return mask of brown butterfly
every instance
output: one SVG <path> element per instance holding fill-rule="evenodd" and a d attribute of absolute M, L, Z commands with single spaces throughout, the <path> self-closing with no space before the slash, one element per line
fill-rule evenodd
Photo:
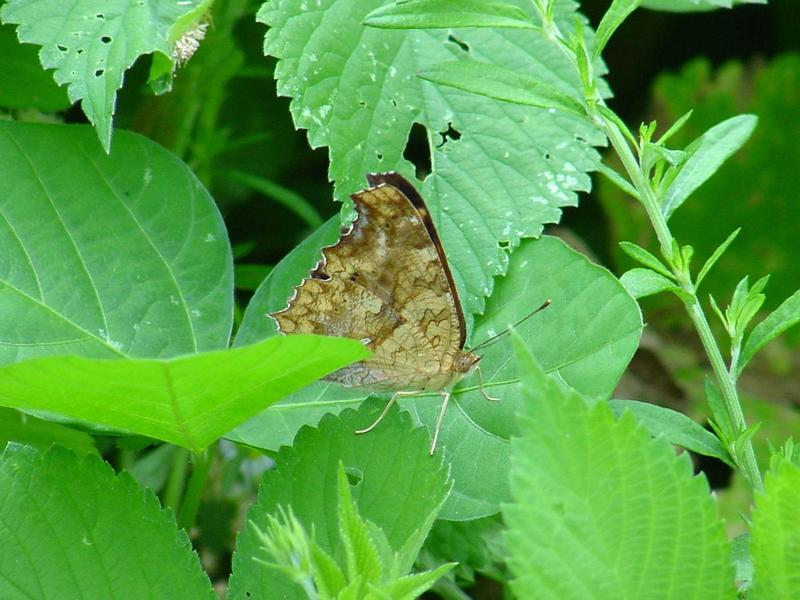
<path fill-rule="evenodd" d="M 435 390 L 443 396 L 443 402 L 436 421 L 431 449 L 433 453 L 452 387 L 476 367 L 481 357 L 465 350 L 466 326 L 456 287 L 440 240 L 424 201 L 410 183 L 398 173 L 368 174 L 369 188 L 352 195 L 358 217 L 350 226 L 343 227 L 337 244 L 322 249 L 323 257 L 295 290 L 285 309 L 271 314 L 282 334 L 317 334 L 360 339 L 373 353 L 372 357 L 340 369 L 324 379 L 348 386 L 362 386 L 371 390 L 396 392 L 374 424 L 356 433 L 367 433 L 379 423 L 399 395 Z"/>

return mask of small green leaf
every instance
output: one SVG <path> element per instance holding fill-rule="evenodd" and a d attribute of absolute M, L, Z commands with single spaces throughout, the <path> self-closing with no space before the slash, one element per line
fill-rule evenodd
<path fill-rule="evenodd" d="M 770 600 L 782 598 L 795 598 L 800 588 L 800 521 L 797 517 L 797 511 L 800 504 L 800 467 L 787 461 L 783 461 L 776 471 L 771 471 L 766 474 L 764 491 L 756 494 L 752 525 L 750 547 L 753 559 L 754 575 L 752 589 L 747 598 L 754 600 Z"/>
<path fill-rule="evenodd" d="M 706 377 L 704 383 L 705 395 L 715 423 L 719 427 L 723 444 L 726 448 L 730 447 L 735 434 L 722 396 L 717 387 L 717 385 L 710 377 Z"/>
<path fill-rule="evenodd" d="M 662 436 L 673 444 L 702 455 L 718 458 L 732 467 L 736 467 L 730 456 L 717 437 L 687 416 L 679 412 L 653 404 L 631 400 L 611 400 L 610 405 L 615 414 L 619 418 L 625 410 L 630 410 L 640 423 L 645 426 L 654 437 Z"/>
<path fill-rule="evenodd" d="M 378 550 L 370 535 L 369 529 L 359 514 L 358 509 L 353 500 L 343 465 L 340 461 L 337 476 L 339 533 L 346 562 L 346 574 L 348 581 L 359 581 L 358 598 L 363 594 L 363 588 L 368 582 L 381 582 L 383 568 Z"/>
<path fill-rule="evenodd" d="M 525 397 L 520 416 L 520 436 L 513 440 L 511 485 L 514 502 L 504 509 L 510 567 L 516 578 L 510 583 L 517 598 L 583 599 L 589 595 L 596 598 L 635 598 L 639 600 L 734 597 L 733 570 L 725 529 L 705 479 L 692 474 L 692 465 L 687 454 L 676 456 L 673 447 L 663 439 L 653 439 L 630 413 L 616 420 L 606 402 L 588 403 L 579 395 L 547 376 L 518 336 L 514 336 L 521 382 Z M 653 586 L 654 581 L 669 582 L 668 595 L 663 586 Z"/>
<path fill-rule="evenodd" d="M 649 269 L 641 268 L 635 268 L 624 273 L 620 280 L 624 287 L 633 297 L 638 299 L 666 291 L 670 291 L 685 301 L 690 301 L 692 297 L 673 282 L 659 274 Z"/>
<path fill-rule="evenodd" d="M 484 96 L 514 103 L 545 108 L 555 108 L 583 116 L 585 112 L 583 106 L 576 98 L 552 86 L 526 74 L 510 70 L 496 65 L 471 60 L 469 61 L 456 61 L 436 64 L 420 72 L 419 76 L 423 79 Z"/>
<path fill-rule="evenodd" d="M 735 577 L 738 584 L 738 590 L 740 593 L 749 590 L 751 586 L 754 573 L 753 560 L 750 551 L 750 534 L 746 533 L 737 536 L 731 541 L 733 560 L 736 572 Z"/>
<path fill-rule="evenodd" d="M 737 227 L 722 244 L 718 246 L 704 264 L 697 276 L 695 284 L 695 290 L 699 289 L 701 283 L 710 270 L 725 251 L 736 238 L 742 229 Z"/>
<path fill-rule="evenodd" d="M 757 123 L 757 116 L 744 114 L 731 118 L 711 128 L 686 148 L 688 158 L 662 199 L 662 213 L 667 220 L 688 196 L 716 172 L 721 165 L 749 139 Z"/>
<path fill-rule="evenodd" d="M 739 433 L 734 439 L 730 451 L 734 459 L 737 463 L 740 462 L 742 456 L 746 445 L 749 444 L 754 436 L 760 428 L 761 422 L 755 423 Z"/>
<path fill-rule="evenodd" d="M 459 0 L 456 4 L 450 0 L 410 0 L 406 2 L 386 4 L 374 10 L 365 17 L 363 23 L 371 27 L 391 29 L 448 29 L 461 27 L 533 29 L 537 28 L 525 12 L 516 6 L 496 0 Z"/>
<path fill-rule="evenodd" d="M 432 587 L 436 581 L 456 566 L 456 563 L 446 563 L 432 570 L 404 576 L 380 587 L 379 591 L 373 584 L 369 586 L 370 591 L 384 593 L 386 598 L 393 600 L 413 600 L 420 597 L 423 593 Z"/>
<path fill-rule="evenodd" d="M 620 248 L 629 256 L 641 264 L 666 277 L 674 280 L 674 276 L 664 264 L 660 260 L 647 250 L 633 243 L 622 240 L 619 244 Z"/>
<path fill-rule="evenodd" d="M 731 326 L 722 310 L 719 307 L 716 301 L 713 296 L 709 295 L 709 301 L 713 311 L 717 316 L 722 324 L 725 328 L 729 335 L 729 336 L 733 337 Z"/>
<path fill-rule="evenodd" d="M 674 122 L 672 126 L 658 139 L 656 143 L 660 145 L 663 145 L 688 122 L 694 110 L 690 110 L 687 112 Z"/>
<path fill-rule="evenodd" d="M 597 30 L 594 51 L 594 59 L 598 58 L 602 53 L 605 46 L 615 31 L 630 14 L 641 4 L 641 0 L 614 0 L 602 18 Z"/>
<path fill-rule="evenodd" d="M 200 353 L 167 360 L 147 359 L 108 360 L 66 356 L 53 356 L 25 361 L 0 368 L 0 406 L 48 411 L 130 432 L 149 436 L 198 451 L 284 396 L 303 387 L 338 368 L 370 355 L 359 341 L 342 338 L 297 335 L 273 337 L 255 345 L 223 351 Z"/>
<path fill-rule="evenodd" d="M 27 446 L 10 445 L 0 456 L 0 535 L 3 559 L 0 563 L 0 598 L 80 598 L 88 600 L 104 600 L 110 598 L 166 598 L 178 600 L 212 600 L 216 597 L 185 532 L 178 529 L 170 511 L 163 510 L 151 491 L 138 487 L 129 474 L 116 474 L 109 465 L 92 454 L 79 458 L 57 445 L 44 453 Z"/>
<path fill-rule="evenodd" d="M 737 367 L 737 373 L 741 373 L 744 368 L 756 354 L 761 349 L 785 331 L 800 322 L 800 291 L 797 291 L 786 299 L 765 319 L 755 326 L 745 342 Z"/>
<path fill-rule="evenodd" d="M 597 166 L 597 170 L 608 178 L 613 183 L 619 187 L 623 191 L 632 197 L 638 200 L 640 199 L 640 195 L 633 185 L 615 170 L 600 162 Z"/>

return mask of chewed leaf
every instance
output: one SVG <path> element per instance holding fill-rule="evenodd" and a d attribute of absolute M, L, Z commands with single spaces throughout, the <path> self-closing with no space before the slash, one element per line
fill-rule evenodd
<path fill-rule="evenodd" d="M 106 151 L 110 149 L 116 92 L 122 85 L 124 74 L 140 56 L 156 52 L 169 56 L 172 50 L 168 36 L 170 29 L 181 17 L 195 9 L 204 0 L 189 0 L 181 2 L 165 2 L 157 0 L 77 0 L 70 2 L 59 0 L 11 0 L 2 7 L 0 16 L 5 23 L 19 24 L 18 34 L 21 41 L 41 45 L 40 58 L 44 69 L 55 69 L 54 77 L 59 84 L 68 84 L 68 94 L 71 101 L 81 100 L 83 110 L 90 122 L 96 126 L 101 143 Z"/>
<path fill-rule="evenodd" d="M 588 120 L 548 109 L 511 105 L 422 80 L 416 75 L 434 64 L 467 58 L 475 52 L 483 62 L 501 65 L 526 64 L 532 76 L 565 95 L 579 96 L 580 85 L 567 61 L 540 32 L 514 29 L 414 30 L 378 29 L 362 24 L 369 13 L 390 2 L 382 0 L 321 0 L 317 4 L 300 0 L 278 0 L 264 5 L 258 19 L 271 26 L 265 37 L 265 52 L 279 59 L 276 69 L 279 94 L 292 97 L 291 110 L 297 127 L 307 129 L 312 147 L 328 146 L 331 156 L 330 176 L 336 183 L 336 197 L 343 199 L 364 187 L 364 173 L 394 170 L 404 174 L 418 189 L 425 199 L 451 262 L 466 314 L 482 312 L 496 275 L 506 272 L 509 258 L 498 242 L 515 246 L 521 238 L 539 236 L 545 223 L 559 221 L 562 207 L 577 204 L 576 192 L 590 187 L 587 171 L 593 169 L 598 157 L 591 146 L 603 143 L 604 137 Z M 421 125 L 434 170 L 421 184 L 413 179 L 415 168 L 402 156 L 414 123 Z M 556 16 L 558 23 L 571 28 L 576 15 L 572 6 L 559 2 Z"/>

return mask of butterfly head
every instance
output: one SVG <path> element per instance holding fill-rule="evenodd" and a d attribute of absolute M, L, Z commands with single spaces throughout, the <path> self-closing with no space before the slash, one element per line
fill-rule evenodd
<path fill-rule="evenodd" d="M 456 358 L 454 362 L 453 369 L 455 372 L 463 375 L 470 373 L 478 364 L 482 357 L 474 353 L 461 351 Z"/>

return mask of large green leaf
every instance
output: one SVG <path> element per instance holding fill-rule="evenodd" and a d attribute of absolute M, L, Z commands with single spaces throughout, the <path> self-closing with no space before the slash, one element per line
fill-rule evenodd
<path fill-rule="evenodd" d="M 332 371 L 370 354 L 358 340 L 310 336 L 272 337 L 259 344 L 235 349 L 195 354 L 166 360 L 150 359 L 109 360 L 67 356 L 53 356 L 30 360 L 0 368 L 0 406 L 44 410 L 163 440 L 198 451 L 234 427 L 283 397 Z"/>
<path fill-rule="evenodd" d="M 758 495 L 753 516 L 752 535 L 750 545 L 755 570 L 752 594 L 747 597 L 756 600 L 764 600 L 782 598 L 795 598 L 800 592 L 800 521 L 797 517 L 797 511 L 800 504 L 800 466 L 784 460 L 775 471 L 769 473 L 765 479 L 765 490 Z"/>
<path fill-rule="evenodd" d="M 215 595 L 185 532 L 178 530 L 171 512 L 161 510 L 153 493 L 139 488 L 127 474 L 115 475 L 111 467 L 92 455 L 79 459 L 68 451 L 56 447 L 43 454 L 24 446 L 10 446 L 0 456 L 0 537 L 2 544 L 0 555 L 0 596 L 6 600 L 72 598 L 87 600 L 119 598 L 215 599 Z"/>
<path fill-rule="evenodd" d="M 527 315 L 549 297 L 553 305 L 518 328 L 530 340 L 535 352 L 547 369 L 558 373 L 567 383 L 588 396 L 609 396 L 638 344 L 642 323 L 637 305 L 613 276 L 555 238 L 526 241 L 513 255 L 507 276 L 499 280 L 485 315 L 478 320 L 471 338 L 475 343 L 488 339 Z M 502 403 L 487 402 L 477 389 L 478 378 L 474 375 L 457 388 L 443 424 L 440 443 L 450 462 L 455 486 L 441 516 L 453 519 L 473 518 L 498 511 L 499 503 L 508 500 L 508 439 L 515 431 L 515 412 L 520 401 L 511 350 L 505 341 L 482 350 L 482 373 L 488 393 L 502 398 Z M 301 424 L 315 424 L 323 414 L 358 404 L 369 392 L 318 382 L 280 403 L 230 434 L 232 438 L 256 446 L 274 449 L 289 442 Z M 251 336 L 268 334 L 265 313 L 284 307 L 291 290 L 318 258 L 323 236 L 315 236 L 280 263 L 253 298 L 239 335 L 250 341 Z M 435 394 L 401 401 L 420 422 L 432 428 L 440 402 Z M 317 246 L 317 252 L 307 251 L 312 244 Z"/>
<path fill-rule="evenodd" d="M 267 472 L 262 482 L 258 503 L 248 512 L 248 520 L 264 531 L 268 514 L 275 514 L 278 506 L 290 507 L 307 532 L 313 531 L 316 542 L 329 554 L 342 552 L 337 512 L 337 475 L 339 464 L 343 463 L 352 484 L 351 490 L 360 514 L 383 532 L 391 549 L 397 553 L 402 573 L 410 568 L 450 487 L 441 455 L 430 457 L 428 453 L 428 437 L 424 429 L 414 429 L 408 416 L 395 409 L 388 414 L 382 426 L 370 434 L 357 436 L 354 431 L 375 419 L 380 407 L 375 404 L 337 416 L 328 416 L 320 422 L 318 429 L 305 428 L 300 431 L 293 446 L 282 448 L 276 459 L 276 469 Z M 280 572 L 255 562 L 254 558 L 266 559 L 251 525 L 238 538 L 228 598 L 306 598 L 301 589 L 295 586 Z"/>
<path fill-rule="evenodd" d="M 365 172 L 396 170 L 411 178 L 416 169 L 402 156 L 414 122 L 425 127 L 433 171 L 419 186 L 449 254 L 467 314 L 482 312 L 496 275 L 506 272 L 509 256 L 497 245 L 501 240 L 515 246 L 521 238 L 539 235 L 544 223 L 559 221 L 561 207 L 577 204 L 576 191 L 590 188 L 586 172 L 596 164 L 596 155 L 590 145 L 602 143 L 604 138 L 588 121 L 556 111 L 511 105 L 450 88 L 436 86 L 417 77 L 417 73 L 437 63 L 472 58 L 522 71 L 567 94 L 579 94 L 580 84 L 566 57 L 543 34 L 528 30 L 397 30 L 370 28 L 362 24 L 367 15 L 390 0 L 322 0 L 313 6 L 304 0 L 272 0 L 263 6 L 258 19 L 271 26 L 265 41 L 265 51 L 279 59 L 276 71 L 279 94 L 292 97 L 291 110 L 297 127 L 307 129 L 312 147 L 328 146 L 330 155 L 330 178 L 335 181 L 338 199 L 363 187 Z M 566 30 L 572 30 L 576 16 L 572 3 L 558 3 L 557 21 Z M 532 18 L 532 7 L 526 3 L 524 8 Z"/>
<path fill-rule="evenodd" d="M 186 165 L 159 146 L 139 136 L 120 132 L 112 155 L 102 153 L 89 127 L 0 122 L 0 364 L 54 354 L 72 354 L 90 357 L 171 357 L 192 352 L 226 348 L 232 324 L 233 276 L 231 253 L 224 224 L 212 199 Z"/>
<path fill-rule="evenodd" d="M 585 399 L 548 376 L 519 338 L 517 344 L 524 401 L 520 415 L 521 436 L 512 443 L 513 466 L 511 484 L 515 502 L 504 509 L 511 568 L 517 578 L 511 582 L 518 598 L 584 599 L 589 598 L 671 599 L 727 599 L 735 597 L 730 547 L 705 478 L 693 475 L 688 455 L 676 456 L 671 446 L 662 439 L 652 439 L 629 413 L 617 421 L 605 401 L 589 406 Z"/>
<path fill-rule="evenodd" d="M 115 110 L 116 92 L 122 85 L 124 74 L 140 56 L 157 52 L 170 61 L 172 46 L 171 29 L 181 17 L 192 12 L 204 0 L 187 0 L 179 2 L 165 2 L 158 0 L 76 0 L 72 2 L 57 0 L 8 0 L 0 10 L 0 17 L 4 23 L 19 24 L 18 33 L 20 41 L 43 46 L 39 54 L 44 69 L 55 69 L 54 78 L 59 85 L 68 84 L 68 93 L 71 103 L 81 99 L 81 105 L 89 121 L 95 125 L 103 148 L 108 151 L 111 145 L 112 119 Z"/>

